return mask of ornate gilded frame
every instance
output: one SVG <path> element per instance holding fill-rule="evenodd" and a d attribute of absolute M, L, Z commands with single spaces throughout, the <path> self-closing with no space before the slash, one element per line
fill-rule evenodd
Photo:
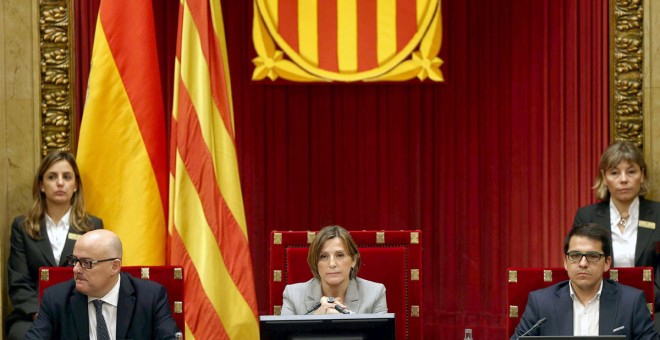
<path fill-rule="evenodd" d="M 74 11 L 73 0 L 39 0 L 39 18 L 40 92 L 39 90 L 41 133 L 41 151 L 42 157 L 52 150 L 74 150 L 76 135 L 75 92 L 74 61 L 74 44 L 75 40 L 74 27 Z"/>
<path fill-rule="evenodd" d="M 610 141 L 627 140 L 643 147 L 643 124 L 644 120 L 643 109 L 643 60 L 644 56 L 643 45 L 643 0 L 610 0 L 609 22 L 610 26 L 610 135 Z"/>
<path fill-rule="evenodd" d="M 74 75 L 74 13 L 73 0 L 39 0 L 40 75 L 41 131 L 41 151 L 43 155 L 53 150 L 60 149 L 73 150 L 75 146 L 76 130 Z M 610 0 L 609 22 L 610 26 L 610 140 L 629 140 L 642 147 L 643 143 L 643 36 L 643 0 Z"/>

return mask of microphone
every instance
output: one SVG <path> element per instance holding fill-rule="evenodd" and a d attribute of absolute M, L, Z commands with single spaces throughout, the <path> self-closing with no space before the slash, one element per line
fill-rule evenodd
<path fill-rule="evenodd" d="M 515 339 L 519 339 L 522 337 L 527 335 L 528 334 L 532 331 L 540 327 L 541 325 L 547 321 L 547 320 L 546 316 L 535 323 L 530 329 L 525 332 L 520 336 Z"/>
<path fill-rule="evenodd" d="M 304 314 L 306 315 L 316 310 L 321 306 L 321 302 L 317 302 Z"/>
<path fill-rule="evenodd" d="M 343 314 L 349 314 L 351 313 L 348 309 L 344 308 L 339 305 L 335 305 L 334 309 L 335 308 L 338 311 Z"/>

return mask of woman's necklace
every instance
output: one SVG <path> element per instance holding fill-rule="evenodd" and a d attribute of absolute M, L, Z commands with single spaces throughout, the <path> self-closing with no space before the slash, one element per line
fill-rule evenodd
<path fill-rule="evenodd" d="M 624 217 L 621 213 L 621 217 L 618 223 L 617 224 L 618 227 L 621 232 L 622 233 L 623 233 L 627 224 L 628 220 L 630 216 L 629 214 L 626 216 Z"/>

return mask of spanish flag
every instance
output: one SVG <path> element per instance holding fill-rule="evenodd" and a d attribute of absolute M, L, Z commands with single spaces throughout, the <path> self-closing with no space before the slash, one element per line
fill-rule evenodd
<path fill-rule="evenodd" d="M 175 65 L 175 85 L 171 129 L 169 225 L 171 264 L 184 266 L 186 339 L 257 339 L 259 335 L 256 298 L 246 223 L 241 190 L 235 142 L 233 114 L 223 18 L 219 0 L 182 0 L 179 11 L 178 38 Z"/>
<path fill-rule="evenodd" d="M 87 211 L 103 219 L 105 227 L 117 233 L 124 245 L 123 265 L 165 265 L 167 232 L 166 225 L 167 210 L 168 156 L 165 127 L 165 116 L 159 71 L 153 13 L 151 1 L 125 1 L 101 0 L 96 27 L 87 95 L 81 127 L 77 157 L 84 186 Z"/>

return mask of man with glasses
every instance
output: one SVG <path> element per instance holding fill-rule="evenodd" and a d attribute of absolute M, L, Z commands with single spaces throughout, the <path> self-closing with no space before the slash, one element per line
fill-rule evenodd
<path fill-rule="evenodd" d="M 570 280 L 530 293 L 525 311 L 511 339 L 516 339 L 531 329 L 527 335 L 566 335 L 570 336 L 603 335 L 626 335 L 626 339 L 660 339 L 654 328 L 650 313 L 647 307 L 644 293 L 640 290 L 603 278 L 603 273 L 609 270 L 612 260 L 612 250 L 610 232 L 598 224 L 590 223 L 572 228 L 566 238 L 564 245 L 564 265 Z M 536 323 L 543 319 L 547 320 L 542 325 L 532 329 Z"/>
<path fill-rule="evenodd" d="M 73 254 L 67 258 L 69 264 L 73 266 L 73 280 L 54 285 L 45 290 L 37 318 L 24 339 L 96 339 L 103 340 L 132 339 L 175 339 L 175 334 L 179 331 L 170 311 L 166 290 L 162 285 L 151 281 L 139 279 L 121 272 L 122 244 L 117 235 L 108 230 L 101 229 L 88 232 L 79 238 L 74 247 Z"/>

